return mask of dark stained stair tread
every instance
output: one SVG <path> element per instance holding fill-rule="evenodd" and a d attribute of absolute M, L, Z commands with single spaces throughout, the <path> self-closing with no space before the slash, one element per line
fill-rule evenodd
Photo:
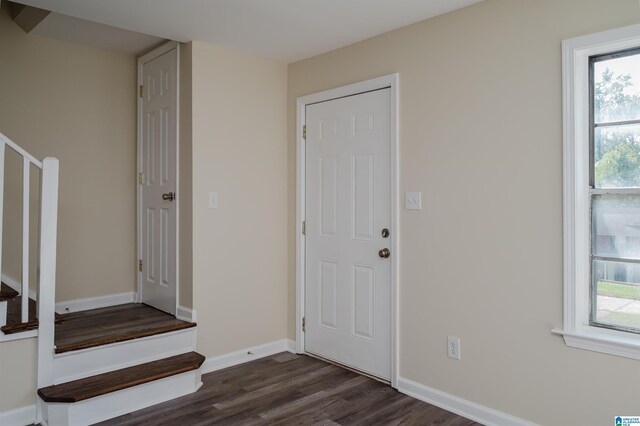
<path fill-rule="evenodd" d="M 27 323 L 22 323 L 21 313 L 22 309 L 22 302 L 21 298 L 16 298 L 7 302 L 7 318 L 6 325 L 0 328 L 1 331 L 5 334 L 10 334 L 37 329 L 38 327 L 38 323 L 36 315 L 36 303 L 33 299 L 29 299 L 29 319 Z"/>
<path fill-rule="evenodd" d="M 204 356 L 195 352 L 191 352 L 138 365 L 69 382 L 38 389 L 38 395 L 46 402 L 74 403 L 106 394 L 175 375 L 199 369 L 205 359 Z"/>
<path fill-rule="evenodd" d="M 6 284 L 5 283 L 1 283 L 0 288 L 0 302 L 14 299 L 19 295 L 18 291 L 15 290 Z"/>
<path fill-rule="evenodd" d="M 149 306 L 142 304 L 130 303 L 126 304 L 66 314 L 61 315 L 63 322 L 57 325 L 55 337 L 56 353 L 61 353 L 136 339 L 195 327 L 195 323 L 178 320 L 173 316 Z"/>
<path fill-rule="evenodd" d="M 22 309 L 22 301 L 20 297 L 7 301 L 7 320 L 5 326 L 0 327 L 0 330 L 5 334 L 13 334 L 26 331 L 38 329 L 39 323 L 37 317 L 37 304 L 33 299 L 29 299 L 29 319 L 27 323 L 22 323 L 21 313 Z M 57 325 L 63 321 L 63 316 L 55 313 L 55 321 Z"/>

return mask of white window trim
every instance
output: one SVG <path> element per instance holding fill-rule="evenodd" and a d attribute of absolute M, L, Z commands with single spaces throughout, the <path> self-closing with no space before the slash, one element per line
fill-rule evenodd
<path fill-rule="evenodd" d="M 590 270 L 589 165 L 589 56 L 604 54 L 640 46 L 640 25 L 630 26 L 571 39 L 563 41 L 563 122 L 564 128 L 563 159 L 564 171 L 563 176 L 564 198 L 563 220 L 564 226 L 564 328 L 551 330 L 555 333 L 562 335 L 568 346 L 640 360 L 640 335 L 592 326 L 589 324 L 590 304 L 589 286 Z"/>

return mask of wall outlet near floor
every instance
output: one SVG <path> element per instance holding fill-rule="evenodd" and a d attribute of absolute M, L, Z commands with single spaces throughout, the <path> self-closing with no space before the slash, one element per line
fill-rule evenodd
<path fill-rule="evenodd" d="M 460 339 L 456 337 L 450 336 L 448 336 L 447 343 L 447 351 L 448 357 L 453 359 L 460 360 Z"/>

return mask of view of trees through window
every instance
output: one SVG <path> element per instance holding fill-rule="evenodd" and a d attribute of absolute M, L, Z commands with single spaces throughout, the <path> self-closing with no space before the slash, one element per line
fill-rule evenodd
<path fill-rule="evenodd" d="M 593 149 L 591 206 L 592 212 L 592 322 L 596 325 L 640 332 L 640 50 L 629 54 L 613 55 L 595 59 L 592 65 L 592 132 Z"/>
<path fill-rule="evenodd" d="M 640 187 L 640 124 L 633 124 L 628 122 L 640 119 L 640 53 L 633 55 L 594 63 L 594 122 L 596 126 L 594 136 L 595 187 L 602 188 Z M 622 125 L 608 125 L 613 123 L 628 123 Z"/>

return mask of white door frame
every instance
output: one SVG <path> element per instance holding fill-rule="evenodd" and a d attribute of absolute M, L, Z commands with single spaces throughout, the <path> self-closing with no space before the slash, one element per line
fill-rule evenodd
<path fill-rule="evenodd" d="M 176 316 L 178 313 L 180 280 L 179 245 L 179 219 L 180 215 L 179 200 L 180 195 L 179 190 L 180 171 L 179 167 L 180 161 L 179 155 L 180 149 L 180 49 L 180 43 L 174 41 L 170 41 L 137 59 L 137 81 L 138 85 L 136 91 L 143 83 L 143 65 L 148 62 L 174 49 L 176 50 L 176 155 L 176 273 L 176 293 L 175 297 L 176 309 Z M 139 184 L 138 177 L 141 172 L 143 167 L 142 144 L 142 131 L 143 127 L 142 106 L 142 98 L 137 92 L 137 149 L 136 172 L 136 199 L 137 211 L 136 215 L 137 223 L 136 241 L 137 253 L 137 260 L 142 259 L 142 186 Z M 137 279 L 137 289 L 136 300 L 138 303 L 142 302 L 142 272 L 140 271 L 136 261 Z"/>
<path fill-rule="evenodd" d="M 306 238 L 302 233 L 302 223 L 306 216 L 305 206 L 306 194 L 306 152 L 303 137 L 303 126 L 306 122 L 306 105 L 385 88 L 390 88 L 391 101 L 390 106 L 391 151 L 390 155 L 391 185 L 391 226 L 392 232 L 390 236 L 391 265 L 391 386 L 397 388 L 399 368 L 398 343 L 398 331 L 399 317 L 398 301 L 399 229 L 398 213 L 399 197 L 399 134 L 398 93 L 399 75 L 397 73 L 297 98 L 297 125 L 296 138 L 297 152 L 296 171 L 297 175 L 296 182 L 296 300 L 296 353 L 305 353 L 305 334 L 302 328 L 302 322 L 305 315 L 305 277 L 306 273 L 305 256 L 305 242 Z"/>

